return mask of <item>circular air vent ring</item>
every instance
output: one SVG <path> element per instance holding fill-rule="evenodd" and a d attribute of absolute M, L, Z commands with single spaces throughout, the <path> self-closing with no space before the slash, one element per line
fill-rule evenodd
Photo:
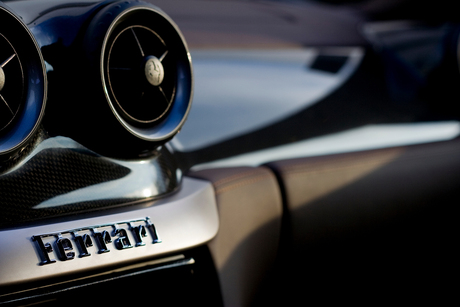
<path fill-rule="evenodd" d="M 18 157 L 18 153 L 27 146 L 39 128 L 43 116 L 46 103 L 47 87 L 46 69 L 40 49 L 33 35 L 23 21 L 0 2 L 0 104 L 0 161 L 5 161 L 14 157 Z"/>
<path fill-rule="evenodd" d="M 0 114 L 0 131 L 9 126 L 16 116 L 20 108 L 24 89 L 24 74 L 22 65 L 18 55 L 13 46 L 6 37 L 0 34 L 0 45 L 1 49 L 0 56 Z"/>
<path fill-rule="evenodd" d="M 98 70 L 103 92 L 109 108 L 100 111 L 105 112 L 110 111 L 120 125 L 137 139 L 130 139 L 141 146 L 156 146 L 173 137 L 182 127 L 190 110 L 193 94 L 193 85 L 191 57 L 185 40 L 176 24 L 163 12 L 151 4 L 127 1 L 122 3 L 114 3 L 106 7 L 95 16 L 89 26 L 88 34 L 85 38 L 86 54 L 91 65 Z M 96 43 L 102 38 L 102 44 Z"/>
<path fill-rule="evenodd" d="M 111 95 L 116 103 L 116 107 L 128 121 L 143 124 L 150 124 L 162 118 L 168 111 L 174 98 L 176 87 L 174 83 L 175 75 L 175 68 L 165 60 L 169 52 L 165 43 L 157 33 L 143 25 L 131 25 L 121 30 L 115 37 L 111 43 L 108 53 L 106 69 L 107 79 Z"/>

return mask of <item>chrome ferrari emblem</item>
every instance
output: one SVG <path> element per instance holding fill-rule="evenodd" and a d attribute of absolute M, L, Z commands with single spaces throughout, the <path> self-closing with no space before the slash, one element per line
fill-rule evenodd
<path fill-rule="evenodd" d="M 149 57 L 145 64 L 145 75 L 149 83 L 155 86 L 157 86 L 161 84 L 164 78 L 164 70 L 163 66 L 161 62 L 157 57 L 152 56 L 150 57 Z"/>
<path fill-rule="evenodd" d="M 109 224 L 97 225 L 51 233 L 36 235 L 32 236 L 32 240 L 36 242 L 40 256 L 40 265 L 55 263 L 57 261 L 51 258 L 55 250 L 60 261 L 72 260 L 77 256 L 76 249 L 80 258 L 91 256 L 91 251 L 96 249 L 99 254 L 109 253 L 112 244 L 118 250 L 122 250 L 135 247 L 145 246 L 149 232 L 151 244 L 161 243 L 155 227 L 148 216 L 148 218 L 129 221 L 119 222 Z"/>

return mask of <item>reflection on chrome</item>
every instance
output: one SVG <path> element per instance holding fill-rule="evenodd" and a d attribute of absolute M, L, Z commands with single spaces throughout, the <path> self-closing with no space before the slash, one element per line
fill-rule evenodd
<path fill-rule="evenodd" d="M 272 161 L 311 156 L 316 156 L 366 150 L 385 148 L 399 146 L 411 145 L 450 140 L 460 135 L 460 122 L 454 121 L 446 121 L 444 122 L 412 123 L 369 125 L 346 131 L 296 142 L 296 143 L 285 145 L 241 155 L 234 157 L 215 161 L 194 166 L 192 169 L 197 170 L 213 167 L 248 166 L 257 166 Z"/>
<path fill-rule="evenodd" d="M 48 199 L 33 207 L 35 209 L 40 209 L 61 206 L 75 203 L 108 199 L 134 199 L 154 197 L 165 191 L 159 191 L 158 183 L 165 178 L 159 178 L 156 164 L 157 156 L 149 160 L 133 161 L 124 161 L 98 156 L 98 158 L 108 161 L 114 164 L 128 168 L 130 171 L 126 176 L 122 178 L 101 183 L 86 187 L 64 194 L 58 195 L 52 198 Z M 62 148 L 74 150 L 93 156 L 97 155 L 71 139 L 64 137 L 53 137 L 42 142 L 34 150 L 24 161 L 14 169 L 9 171 L 9 174 L 20 168 L 39 153 L 45 150 Z"/>

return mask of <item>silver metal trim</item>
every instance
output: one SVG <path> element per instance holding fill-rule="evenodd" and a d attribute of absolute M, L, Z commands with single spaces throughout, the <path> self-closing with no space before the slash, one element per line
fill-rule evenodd
<path fill-rule="evenodd" d="M 20 228 L 0 231 L 0 270 L 0 286 L 9 285 L 78 273 L 133 261 L 139 261 L 168 254 L 177 252 L 204 244 L 213 238 L 218 231 L 219 221 L 214 192 L 211 184 L 206 181 L 184 177 L 181 190 L 173 196 L 151 203 L 151 206 L 125 212 L 90 218 L 78 219 L 78 216 L 72 221 L 39 226 Z M 115 240 L 108 244 L 109 252 L 97 254 L 97 246 L 90 247 L 89 251 L 93 256 L 60 261 L 57 254 L 51 255 L 57 262 L 49 265 L 40 265 L 40 257 L 36 244 L 31 237 L 36 234 L 45 233 L 43 234 L 57 233 L 63 229 L 76 229 L 89 225 L 111 225 L 118 221 L 128 221 L 137 219 L 141 216 L 149 216 L 161 236 L 162 244 L 146 244 L 145 246 L 132 248 L 121 251 L 116 250 Z"/>
<path fill-rule="evenodd" d="M 106 82 L 104 74 L 104 64 L 105 51 L 109 38 L 118 22 L 126 15 L 135 11 L 142 10 L 150 11 L 161 16 L 167 20 L 175 30 L 180 38 L 185 49 L 191 74 L 193 75 L 192 59 L 185 39 L 178 27 L 172 19 L 162 11 L 146 6 L 134 6 L 126 9 L 115 18 L 110 25 L 103 40 L 100 58 L 100 71 L 103 88 L 103 90 L 110 108 L 113 113 L 122 126 L 133 135 L 147 141 L 160 141 L 168 139 L 176 134 L 182 127 L 189 114 L 193 98 L 193 92 L 194 82 L 192 77 L 190 81 L 191 87 L 191 92 L 187 108 L 180 122 L 168 133 L 162 136 L 156 137 L 151 137 L 136 130 L 119 115 L 115 107 L 111 101 L 107 87 L 105 86 Z"/>
<path fill-rule="evenodd" d="M 12 55 L 1 64 L 0 67 L 2 68 L 8 64 L 16 55 L 17 54 L 14 54 Z"/>

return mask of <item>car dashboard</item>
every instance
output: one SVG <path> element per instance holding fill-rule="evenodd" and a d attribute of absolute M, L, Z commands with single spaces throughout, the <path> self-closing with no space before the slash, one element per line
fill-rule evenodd
<path fill-rule="evenodd" d="M 460 161 L 458 98 L 460 26 L 456 17 L 432 14 L 415 17 L 404 10 L 411 1 L 402 1 L 393 17 L 385 7 L 376 13 L 379 1 L 338 1 L 334 4 L 314 1 L 105 1 L 80 0 L 75 2 L 15 0 L 0 3 L 0 305 L 150 304 L 155 305 L 254 306 L 353 302 L 357 303 L 436 300 L 453 298 L 454 291 L 447 279 L 454 265 L 455 209 L 459 199 Z"/>

